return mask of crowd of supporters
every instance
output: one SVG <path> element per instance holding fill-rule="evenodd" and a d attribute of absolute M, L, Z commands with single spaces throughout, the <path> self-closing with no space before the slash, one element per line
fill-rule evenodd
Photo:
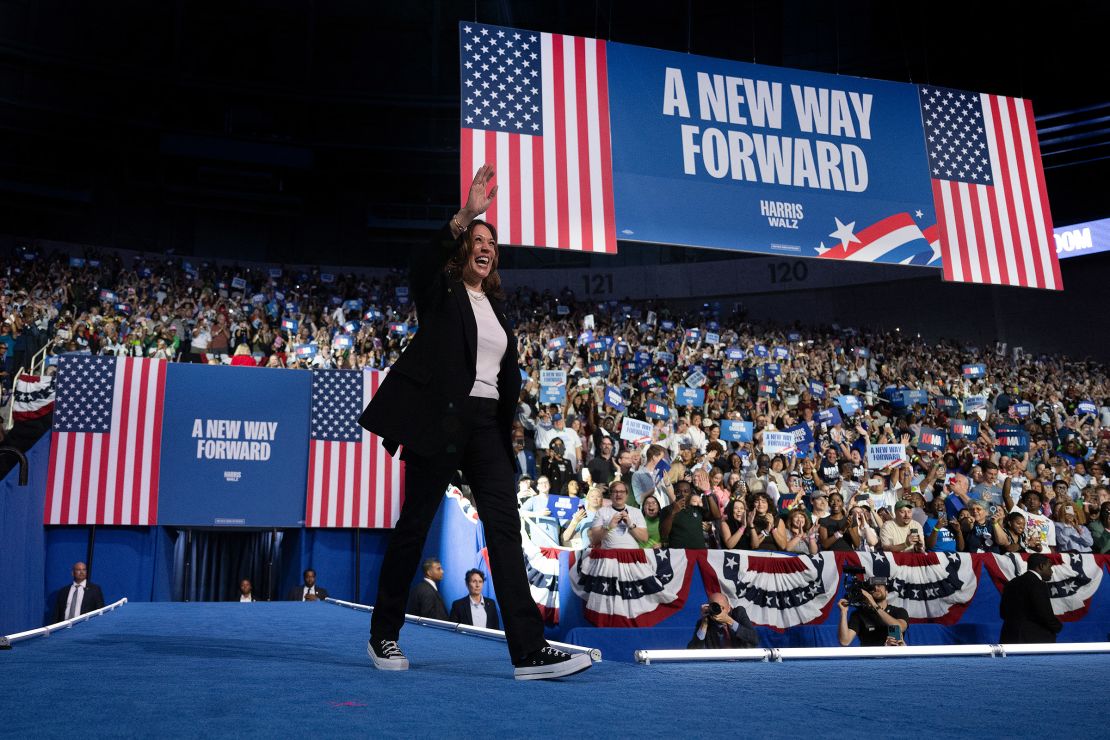
<path fill-rule="evenodd" d="M 523 516 L 536 543 L 573 547 L 619 542 L 605 510 L 614 509 L 610 489 L 619 480 L 649 535 L 636 546 L 712 547 L 799 552 L 843 549 L 992 552 L 1109 552 L 1110 387 L 1106 368 L 1099 363 L 998 345 L 983 347 L 923 340 L 912 332 L 878 332 L 833 325 L 777 326 L 752 324 L 709 305 L 694 313 L 675 313 L 665 302 L 579 301 L 569 290 L 557 296 L 520 287 L 508 296 L 508 314 L 515 323 L 524 385 L 514 428 Z M 419 327 L 400 272 L 377 277 L 158 259 L 123 260 L 114 252 L 46 256 L 26 247 L 7 259 L 0 300 L 0 372 L 9 390 L 13 373 L 45 346 L 48 359 L 69 353 L 141 356 L 168 360 L 302 368 L 389 368 Z M 764 435 L 785 430 L 796 435 L 795 447 L 769 454 Z M 900 459 L 869 465 L 869 447 L 904 444 Z M 625 417 L 651 422 L 651 433 L 621 434 Z M 541 388 L 543 370 L 565 371 L 562 388 Z M 677 406 L 676 388 L 704 392 L 692 405 Z M 751 422 L 750 430 L 736 438 L 733 421 Z"/>

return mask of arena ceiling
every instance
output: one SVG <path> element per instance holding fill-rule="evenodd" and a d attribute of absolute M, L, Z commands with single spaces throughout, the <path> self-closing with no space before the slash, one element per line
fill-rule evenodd
<path fill-rule="evenodd" d="M 411 0 L 404 3 L 294 0 L 134 0 L 76 4 L 60 0 L 0 0 L 0 214 L 3 233 L 188 254 L 234 253 L 251 259 L 386 264 L 397 262 L 396 244 L 409 241 L 457 207 L 458 121 L 456 31 L 458 20 L 476 20 L 802 69 L 964 88 L 1032 98 L 1038 121 L 1054 221 L 1064 224 L 1109 216 L 1105 184 L 1110 173 L 1110 82 L 1102 48 L 1110 16 L 1106 2 L 1064 2 L 1022 11 L 1016 5 L 990 2 L 817 0 L 710 2 L 703 0 L 613 0 L 544 2 Z M 690 258 L 674 250 L 660 253 L 661 260 Z"/>

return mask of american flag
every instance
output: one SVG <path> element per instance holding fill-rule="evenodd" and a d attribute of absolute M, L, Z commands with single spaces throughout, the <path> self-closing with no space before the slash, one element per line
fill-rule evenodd
<path fill-rule="evenodd" d="M 357 425 L 357 419 L 385 377 L 383 372 L 366 369 L 362 371 L 348 370 L 318 370 L 313 373 L 307 504 L 305 520 L 308 527 L 333 527 L 390 528 L 395 525 L 403 501 L 404 463 L 389 456 L 380 439 Z"/>
<path fill-rule="evenodd" d="M 140 358 L 66 355 L 59 362 L 56 401 L 44 517 L 44 524 L 156 525 L 157 521 L 159 471 L 166 361 Z"/>
<path fill-rule="evenodd" d="M 1053 237 L 1052 225 L 1032 107 L 1028 100 L 934 87 L 920 87 L 919 92 L 942 253 L 944 278 L 951 281 L 1021 286 L 1063 290 Z"/>
<path fill-rule="evenodd" d="M 461 143 L 460 186 L 464 201 L 476 170 L 485 162 L 495 166 L 498 196 L 486 215 L 497 226 L 502 243 L 612 253 L 617 251 L 615 230 L 605 42 L 587 38 L 524 31 L 463 21 L 460 25 L 460 113 Z"/>

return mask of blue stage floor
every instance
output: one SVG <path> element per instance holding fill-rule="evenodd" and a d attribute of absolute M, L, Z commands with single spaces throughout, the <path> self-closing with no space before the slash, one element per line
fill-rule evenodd
<path fill-rule="evenodd" d="M 412 625 L 405 626 L 401 642 L 414 666 L 409 672 L 385 673 L 373 670 L 365 654 L 368 614 L 328 604 L 131 604 L 52 636 L 20 642 L 0 655 L 1 737 L 257 736 L 472 737 L 835 737 L 1106 737 L 1110 711 L 1105 698 L 1110 679 L 1110 659 L 1103 655 L 949 659 L 863 660 L 756 663 L 638 665 L 607 660 L 585 673 L 559 682 L 515 682 L 503 643 Z"/>

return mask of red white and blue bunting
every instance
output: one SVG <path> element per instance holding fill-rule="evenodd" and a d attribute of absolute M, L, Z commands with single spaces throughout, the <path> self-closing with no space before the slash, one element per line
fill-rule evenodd
<path fill-rule="evenodd" d="M 681 609 L 688 595 L 693 564 L 688 558 L 686 550 L 602 549 L 586 549 L 573 559 L 570 571 L 573 590 L 584 602 L 584 614 L 592 624 L 602 627 L 645 627 L 654 625 Z"/>

